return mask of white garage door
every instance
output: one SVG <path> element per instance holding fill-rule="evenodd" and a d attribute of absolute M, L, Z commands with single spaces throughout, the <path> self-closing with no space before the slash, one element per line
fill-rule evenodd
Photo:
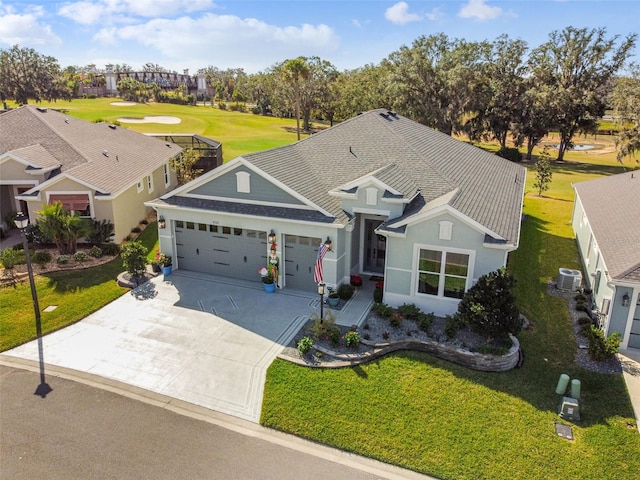
<path fill-rule="evenodd" d="M 309 237 L 290 235 L 285 235 L 285 271 L 286 287 L 301 290 L 316 292 L 317 286 L 314 280 L 314 270 L 317 252 L 322 239 Z"/>
<path fill-rule="evenodd" d="M 267 237 L 266 232 L 216 225 L 212 225 L 189 222 L 177 221 L 175 230 L 178 262 L 178 268 L 188 270 L 242 279 L 259 281 L 258 269 L 266 264 L 267 254 Z"/>

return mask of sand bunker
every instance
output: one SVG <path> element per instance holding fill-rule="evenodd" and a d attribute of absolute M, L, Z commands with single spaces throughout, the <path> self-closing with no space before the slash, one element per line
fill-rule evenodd
<path fill-rule="evenodd" d="M 148 123 L 171 124 L 177 124 L 181 123 L 181 119 L 179 117 L 171 116 L 146 116 L 143 118 L 136 118 L 126 117 L 118 118 L 117 120 L 122 123 Z"/>
<path fill-rule="evenodd" d="M 133 106 L 137 104 L 134 102 L 111 102 L 110 104 L 114 106 Z"/>

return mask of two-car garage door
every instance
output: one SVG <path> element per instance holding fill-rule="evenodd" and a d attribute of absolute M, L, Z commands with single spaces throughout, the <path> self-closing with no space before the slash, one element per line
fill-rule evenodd
<path fill-rule="evenodd" d="M 258 270 L 267 264 L 267 233 L 263 231 L 181 221 L 176 221 L 175 233 L 179 268 L 217 275 L 253 281 L 259 281 Z M 313 272 L 320 238 L 316 238 L 292 235 L 285 235 L 284 260 L 280 262 L 280 273 L 284 276 L 287 288 L 302 290 L 315 290 Z"/>
<path fill-rule="evenodd" d="M 265 232 L 214 225 L 177 221 L 175 230 L 178 261 L 179 268 L 217 275 L 242 279 L 257 280 L 259 267 L 266 265 L 267 253 L 267 237 Z"/>

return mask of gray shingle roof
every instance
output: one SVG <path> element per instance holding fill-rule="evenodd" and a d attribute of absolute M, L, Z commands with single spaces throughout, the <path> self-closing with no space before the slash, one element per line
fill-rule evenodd
<path fill-rule="evenodd" d="M 169 148 L 164 141 L 123 128 L 111 126 L 105 123 L 95 124 L 65 115 L 50 109 L 42 109 L 33 105 L 26 105 L 0 115 L 0 154 L 11 152 L 28 160 L 34 167 L 47 168 L 56 162 L 60 164 L 62 173 L 91 185 L 100 191 L 115 194 L 119 193 L 156 169 L 180 152 L 181 148 L 173 144 Z"/>
<path fill-rule="evenodd" d="M 335 216 L 337 222 L 347 222 L 348 218 L 341 206 L 341 200 L 327 192 L 379 170 L 383 181 L 410 198 L 419 188 L 422 205 L 458 188 L 458 194 L 452 197 L 450 205 L 514 245 L 518 242 L 521 209 L 524 188 L 525 168 L 398 115 L 386 115 L 386 110 L 373 110 L 360 115 L 291 145 L 246 155 L 245 159 Z"/>
<path fill-rule="evenodd" d="M 640 282 L 640 172 L 626 172 L 626 173 L 575 183 L 574 188 L 582 204 L 590 226 L 608 270 L 611 279 L 625 281 Z"/>
<path fill-rule="evenodd" d="M 159 198 L 149 202 L 146 204 L 155 207 L 165 207 L 169 206 L 202 210 L 212 210 L 212 211 L 272 218 L 278 218 L 309 222 L 326 223 L 328 224 L 333 223 L 333 219 L 316 210 L 299 209 L 242 203 L 237 203 L 224 201 L 175 196 L 169 196 L 165 198 Z"/>

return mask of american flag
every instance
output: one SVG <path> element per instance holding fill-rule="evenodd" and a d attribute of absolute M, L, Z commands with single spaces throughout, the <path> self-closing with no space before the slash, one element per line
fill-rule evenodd
<path fill-rule="evenodd" d="M 323 281 L 322 261 L 329 248 L 326 243 L 322 242 L 319 247 L 314 271 L 314 282 L 319 283 Z"/>

